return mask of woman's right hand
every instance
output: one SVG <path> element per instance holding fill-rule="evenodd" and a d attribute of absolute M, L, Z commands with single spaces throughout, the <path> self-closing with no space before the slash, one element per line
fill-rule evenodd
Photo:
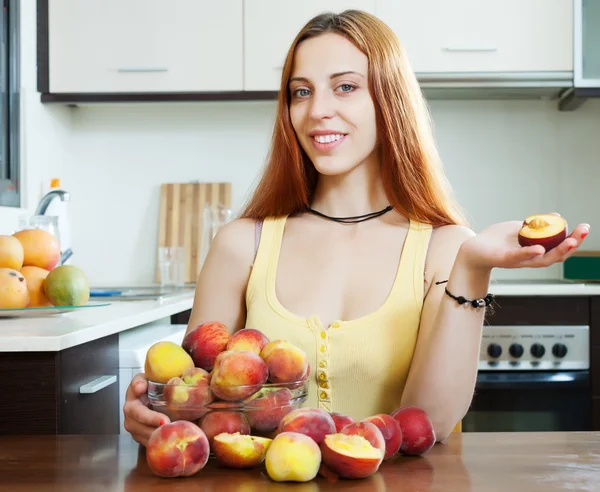
<path fill-rule="evenodd" d="M 138 373 L 132 380 L 126 392 L 126 401 L 123 408 L 125 418 L 124 423 L 125 430 L 130 433 L 135 441 L 146 447 L 150 436 L 156 428 L 171 421 L 167 416 L 161 413 L 154 411 L 147 407 L 148 402 L 147 395 L 147 377 L 142 373 Z"/>

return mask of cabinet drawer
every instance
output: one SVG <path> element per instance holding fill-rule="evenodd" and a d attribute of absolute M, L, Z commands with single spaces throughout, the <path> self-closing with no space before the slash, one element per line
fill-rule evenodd
<path fill-rule="evenodd" d="M 61 398 L 59 408 L 60 434 L 119 434 L 119 414 L 121 410 L 119 401 L 118 334 L 110 336 L 68 349 L 60 353 L 60 371 L 62 376 L 60 390 Z M 104 375 L 108 377 L 103 380 Z"/>

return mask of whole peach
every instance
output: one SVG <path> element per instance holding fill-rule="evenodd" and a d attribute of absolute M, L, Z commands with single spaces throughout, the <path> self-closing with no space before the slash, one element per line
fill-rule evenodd
<path fill-rule="evenodd" d="M 369 422 L 378 427 L 382 434 L 385 441 L 385 450 L 384 461 L 395 455 L 399 450 L 402 443 L 402 431 L 398 422 L 398 421 L 389 415 L 385 414 L 377 414 L 362 420 L 365 422 Z"/>
<path fill-rule="evenodd" d="M 335 424 L 336 432 L 340 432 L 345 426 L 351 424 L 355 422 L 353 418 L 347 415 L 342 414 L 335 412 L 329 412 Z"/>
<path fill-rule="evenodd" d="M 260 354 L 263 348 L 269 343 L 269 339 L 264 334 L 258 330 L 250 328 L 245 328 L 234 333 L 231 337 L 227 345 L 226 350 L 235 351 L 248 351 Z"/>
<path fill-rule="evenodd" d="M 199 421 L 199 425 L 206 435 L 208 439 L 209 443 L 212 449 L 214 437 L 219 434 L 224 433 L 232 434 L 237 433 L 248 436 L 251 432 L 250 426 L 246 417 L 243 413 L 234 411 L 220 411 L 212 411 L 203 416 Z"/>
<path fill-rule="evenodd" d="M 291 402 L 293 396 L 290 390 L 286 388 L 263 388 L 247 400 L 245 413 L 252 429 L 261 432 L 270 432 L 275 430 L 284 416 L 295 408 Z"/>
<path fill-rule="evenodd" d="M 436 439 L 434 428 L 432 423 L 427 414 L 423 409 L 412 406 L 404 406 L 392 411 L 391 416 L 399 423 L 402 433 L 402 443 L 400 447 L 400 453 L 407 455 L 422 455 L 434 446 Z"/>
<path fill-rule="evenodd" d="M 163 390 L 163 394 L 171 420 L 195 420 L 199 418 L 207 412 L 206 405 L 212 401 L 213 397 L 212 393 L 209 388 L 210 376 L 208 372 L 200 368 L 193 367 L 186 369 L 181 377 L 174 377 L 169 380 Z"/>
<path fill-rule="evenodd" d="M 211 378 L 211 388 L 215 396 L 221 399 L 229 401 L 234 401 L 243 400 L 259 390 L 264 383 L 266 383 L 268 376 L 268 369 L 266 364 L 258 354 L 246 351 L 226 351 L 220 353 L 215 360 L 215 364 Z"/>
<path fill-rule="evenodd" d="M 327 411 L 316 408 L 301 408 L 293 410 L 285 415 L 281 420 L 278 427 L 278 433 L 293 432 L 303 434 L 312 438 L 317 444 L 321 443 L 326 435 L 336 433 L 335 424 L 332 418 Z"/>
<path fill-rule="evenodd" d="M 194 475 L 206 465 L 210 452 L 208 440 L 203 431 L 194 423 L 187 421 L 175 421 L 163 425 L 155 429 L 149 439 L 146 449 L 146 457 L 149 468 L 157 476 L 170 478 Z"/>
<path fill-rule="evenodd" d="M 192 330 L 185 336 L 182 342 L 182 346 L 186 352 L 188 352 L 192 358 L 196 367 L 199 367 L 209 371 L 213 370 L 215 360 L 218 354 L 225 350 L 230 338 L 230 334 L 225 324 L 217 321 L 204 322 Z"/>
<path fill-rule="evenodd" d="M 280 340 L 276 340 L 267 344 L 262 350 L 260 355 L 267 364 L 269 372 L 269 381 L 273 383 L 287 383 L 300 380 L 306 375 L 309 364 L 307 354 L 301 349 L 286 341 Z"/>
<path fill-rule="evenodd" d="M 307 482 L 314 479 L 318 473 L 321 460 L 321 451 L 313 439 L 305 435 L 292 432 L 284 432 L 277 435 L 273 440 L 267 452 L 265 460 L 265 466 L 269 477 L 273 480 L 279 482 L 289 481 L 302 482 Z"/>

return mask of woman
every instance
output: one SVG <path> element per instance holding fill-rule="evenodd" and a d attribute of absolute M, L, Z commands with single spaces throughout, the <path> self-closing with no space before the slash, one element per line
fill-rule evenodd
<path fill-rule="evenodd" d="M 516 239 L 522 220 L 495 224 L 476 236 L 468 227 L 453 199 L 434 148 L 426 106 L 409 63 L 392 31 L 376 17 L 357 10 L 338 14 L 322 14 L 309 21 L 292 44 L 283 69 L 276 123 L 268 166 L 254 196 L 240 218 L 230 223 L 217 235 L 198 280 L 188 331 L 206 320 L 222 320 L 233 332 L 245 327 L 256 327 L 272 339 L 285 339 L 306 350 L 311 366 L 308 406 L 348 414 L 357 420 L 379 412 L 388 413 L 402 404 L 425 408 L 432 420 L 438 442 L 444 440 L 468 410 L 474 390 L 487 291 L 492 268 L 545 267 L 568 258 L 590 230 L 587 224 L 580 225 L 559 246 L 545 254 L 543 246 L 519 247 Z M 137 375 L 129 386 L 125 408 L 125 428 L 144 446 L 155 427 L 169 419 L 147 408 L 142 399 L 147 387 L 143 375 Z M 458 296 L 477 302 L 458 303 Z"/>

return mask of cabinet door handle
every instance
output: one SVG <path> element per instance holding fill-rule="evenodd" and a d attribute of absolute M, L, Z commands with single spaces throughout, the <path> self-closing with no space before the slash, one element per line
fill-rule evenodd
<path fill-rule="evenodd" d="M 80 394 L 90 394 L 95 393 L 117 381 L 117 376 L 113 375 L 106 375 L 98 378 L 92 381 L 81 386 L 79 390 Z"/>
<path fill-rule="evenodd" d="M 495 52 L 499 50 L 495 47 L 454 47 L 451 46 L 447 47 L 443 47 L 441 50 L 449 52 Z"/>
<path fill-rule="evenodd" d="M 165 67 L 144 67 L 128 66 L 123 67 L 118 67 L 116 71 L 123 73 L 137 73 L 158 72 L 167 72 L 169 68 Z"/>

